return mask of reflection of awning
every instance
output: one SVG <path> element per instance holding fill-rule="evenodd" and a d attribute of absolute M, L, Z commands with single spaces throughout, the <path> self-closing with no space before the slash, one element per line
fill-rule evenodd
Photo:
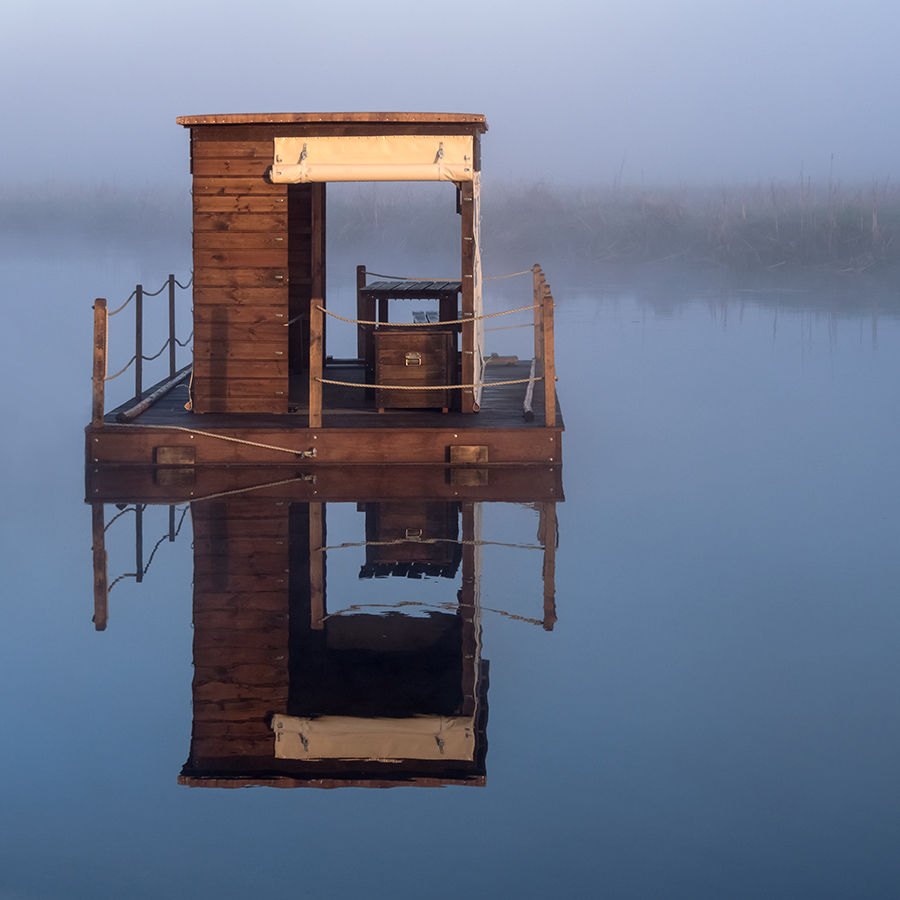
<path fill-rule="evenodd" d="M 270 179 L 276 183 L 380 181 L 472 181 L 474 176 L 474 146 L 472 136 L 387 135 L 383 136 L 355 136 L 275 138 L 275 156 Z"/>
<path fill-rule="evenodd" d="M 418 760 L 473 760 L 475 751 L 475 732 L 474 717 L 419 716 L 407 718 L 364 718 L 345 716 L 327 716 L 309 718 L 275 715 L 270 725 L 276 736 L 275 758 L 293 759 Z"/>

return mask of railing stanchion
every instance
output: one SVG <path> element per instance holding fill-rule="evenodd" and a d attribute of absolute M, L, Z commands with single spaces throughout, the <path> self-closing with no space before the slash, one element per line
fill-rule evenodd
<path fill-rule="evenodd" d="M 97 298 L 94 304 L 94 339 L 92 385 L 92 427 L 99 428 L 103 426 L 105 395 L 105 383 L 107 363 L 107 336 L 108 314 L 106 300 L 102 298 Z"/>
<path fill-rule="evenodd" d="M 543 358 L 542 331 L 542 272 L 539 264 L 534 264 L 533 269 L 534 341 L 534 358 L 539 360 Z"/>
<path fill-rule="evenodd" d="M 135 400 L 140 401 L 142 394 L 142 373 L 143 351 L 142 347 L 143 329 L 143 317 L 142 313 L 143 301 L 143 289 L 141 284 L 137 284 L 135 294 Z"/>
<path fill-rule="evenodd" d="M 168 279 L 169 321 L 169 356 L 170 378 L 175 376 L 176 371 L 176 349 L 175 326 L 175 278 L 174 274 L 169 274 Z"/>

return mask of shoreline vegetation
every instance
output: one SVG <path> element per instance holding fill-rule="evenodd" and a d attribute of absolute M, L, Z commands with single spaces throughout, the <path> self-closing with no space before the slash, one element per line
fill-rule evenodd
<path fill-rule="evenodd" d="M 484 188 L 482 242 L 486 252 L 498 257 L 537 258 L 543 254 L 587 262 L 636 264 L 669 261 L 747 271 L 809 269 L 840 273 L 885 271 L 900 265 L 900 187 L 887 180 L 852 186 L 833 181 L 821 184 L 799 179 L 793 183 L 773 182 L 752 185 L 652 187 L 624 186 L 565 188 L 544 183 L 491 186 Z M 0 235 L 25 239 L 45 237 L 61 240 L 109 240 L 115 243 L 176 243 L 184 247 L 190 236 L 190 193 L 184 186 L 50 185 L 0 185 Z M 402 245 L 407 252 L 426 252 L 458 236 L 454 219 L 443 214 L 448 204 L 448 190 L 434 191 L 434 185 L 366 185 L 340 185 L 329 194 L 329 230 L 333 238 L 360 243 L 361 250 Z"/>

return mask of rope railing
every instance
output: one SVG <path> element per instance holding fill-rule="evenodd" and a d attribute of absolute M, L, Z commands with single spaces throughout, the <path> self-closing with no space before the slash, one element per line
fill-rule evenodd
<path fill-rule="evenodd" d="M 184 285 L 171 274 L 157 291 L 145 291 L 142 284 L 138 284 L 122 305 L 110 312 L 107 308 L 105 299 L 98 299 L 95 303 L 93 398 L 92 425 L 101 427 L 104 415 L 104 382 L 114 380 L 134 366 L 135 372 L 135 400 L 140 401 L 143 395 L 143 362 L 156 360 L 169 348 L 169 377 L 174 380 L 176 373 L 176 347 L 187 348 L 193 336 L 193 330 L 183 342 L 175 336 L 175 287 L 187 290 L 193 285 L 193 275 Z M 135 303 L 135 352 L 126 364 L 113 375 L 108 375 L 108 325 L 109 317 L 117 314 L 126 308 L 133 299 Z M 143 298 L 159 296 L 168 287 L 168 300 L 169 336 L 158 352 L 150 356 L 143 354 Z"/>
<path fill-rule="evenodd" d="M 523 384 L 541 380 L 541 375 L 530 378 L 500 381 L 483 382 L 470 384 L 440 385 L 399 385 L 377 384 L 378 388 L 384 390 L 417 391 L 442 390 L 461 390 L 466 389 L 470 390 L 475 388 Z M 315 380 L 323 384 L 347 387 L 370 388 L 374 386 L 357 382 L 346 382 L 326 379 L 316 376 Z"/>

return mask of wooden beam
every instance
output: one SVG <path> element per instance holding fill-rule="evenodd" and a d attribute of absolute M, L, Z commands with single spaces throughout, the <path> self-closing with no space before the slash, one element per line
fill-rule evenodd
<path fill-rule="evenodd" d="M 321 307 L 323 303 L 322 299 L 313 297 L 310 303 L 309 395 L 309 428 L 318 428 L 322 426 L 322 387 L 321 379 L 323 375 L 323 339 L 324 317 Z"/>
<path fill-rule="evenodd" d="M 108 621 L 108 581 L 107 554 L 105 547 L 104 504 L 100 502 L 92 503 L 92 545 L 93 567 L 94 612 L 93 621 L 97 631 L 105 631 Z"/>

